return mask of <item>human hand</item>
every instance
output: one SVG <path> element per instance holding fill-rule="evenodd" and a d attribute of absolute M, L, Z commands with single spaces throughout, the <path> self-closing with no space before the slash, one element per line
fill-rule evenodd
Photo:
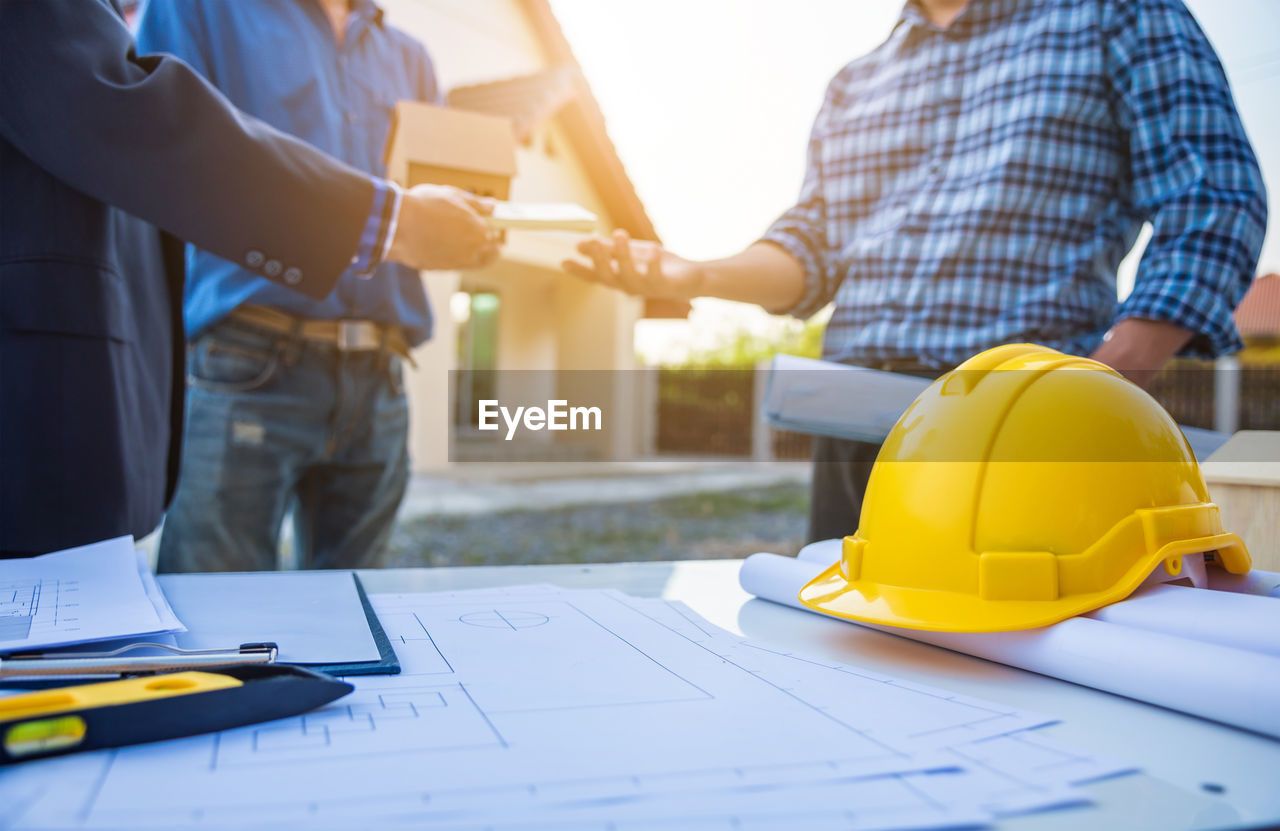
<path fill-rule="evenodd" d="M 1109 331 L 1105 340 L 1089 357 L 1112 367 L 1140 386 L 1149 386 L 1166 362 L 1185 346 L 1194 333 L 1170 322 L 1140 318 L 1126 318 L 1121 320 Z"/>
<path fill-rule="evenodd" d="M 576 249 L 590 261 L 566 260 L 561 263 L 566 272 L 578 277 L 632 294 L 650 298 L 688 300 L 702 295 L 706 287 L 706 275 L 702 265 L 680 257 L 666 250 L 656 242 L 632 240 L 624 230 L 615 230 L 611 239 L 593 238 L 580 242 Z"/>
<path fill-rule="evenodd" d="M 493 201 L 451 186 L 423 184 L 404 191 L 396 232 L 388 251 L 388 259 L 422 270 L 447 270 L 480 268 L 494 261 L 500 252 L 500 233 L 489 228 L 483 217 L 493 212 Z"/>

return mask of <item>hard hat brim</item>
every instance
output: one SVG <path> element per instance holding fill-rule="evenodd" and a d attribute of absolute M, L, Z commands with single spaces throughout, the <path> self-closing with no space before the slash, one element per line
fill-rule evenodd
<path fill-rule="evenodd" d="M 977 595 L 879 584 L 864 580 L 846 581 L 839 562 L 830 566 L 800 590 L 798 598 L 805 607 L 830 615 L 854 621 L 928 631 L 978 633 L 1041 628 L 1128 597 L 1168 557 L 1216 550 L 1218 563 L 1232 573 L 1248 572 L 1251 562 L 1240 538 L 1234 534 L 1222 534 L 1210 538 L 1183 541 L 1167 546 L 1147 557 L 1121 581 L 1104 591 L 1072 595 L 1052 600 L 988 600 Z"/>

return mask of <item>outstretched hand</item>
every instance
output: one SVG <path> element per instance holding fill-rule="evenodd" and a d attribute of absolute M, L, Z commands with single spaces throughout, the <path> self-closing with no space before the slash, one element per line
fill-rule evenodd
<path fill-rule="evenodd" d="M 620 290 L 629 294 L 652 298 L 686 300 L 701 296 L 705 288 L 705 275 L 700 265 L 671 253 L 655 242 L 634 240 L 623 230 L 615 230 L 611 239 L 591 238 L 578 244 L 577 250 L 587 261 L 565 260 L 562 265 L 566 272 L 585 280 Z"/>
<path fill-rule="evenodd" d="M 387 258 L 420 270 L 446 270 L 479 268 L 494 262 L 500 251 L 500 233 L 490 228 L 484 218 L 493 212 L 493 200 L 477 196 L 455 187 L 439 185 L 418 185 L 406 191 L 402 200 L 398 224 Z"/>

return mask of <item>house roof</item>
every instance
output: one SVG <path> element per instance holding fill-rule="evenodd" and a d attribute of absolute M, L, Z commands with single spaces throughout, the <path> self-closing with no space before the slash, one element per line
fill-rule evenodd
<path fill-rule="evenodd" d="M 1243 337 L 1252 338 L 1280 339 L 1280 274 L 1272 273 L 1256 278 L 1234 314 L 1236 325 Z"/>
<path fill-rule="evenodd" d="M 559 69 L 574 91 L 573 96 L 558 109 L 558 115 L 576 154 L 599 193 L 607 211 L 615 223 L 637 239 L 658 240 L 658 236 L 606 130 L 604 116 L 586 80 L 567 40 L 547 0 L 520 0 L 521 6 L 542 48 L 548 64 Z M 645 306 L 645 317 L 684 318 L 689 314 L 689 303 L 648 299 Z"/>
<path fill-rule="evenodd" d="M 516 139 L 522 143 L 529 142 L 537 128 L 545 121 L 555 115 L 579 93 L 574 75 L 578 74 L 576 67 L 560 66 L 535 74 L 457 87 L 449 91 L 448 99 L 450 107 L 455 109 L 503 116 L 511 120 Z"/>

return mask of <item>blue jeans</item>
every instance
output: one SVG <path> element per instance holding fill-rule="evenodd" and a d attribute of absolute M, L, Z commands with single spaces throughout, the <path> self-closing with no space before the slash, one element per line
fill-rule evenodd
<path fill-rule="evenodd" d="M 329 345 L 306 341 L 229 319 L 196 340 L 189 348 L 186 428 L 179 484 L 163 526 L 157 570 L 168 572 L 269 570 L 276 568 L 279 533 L 286 514 L 292 512 L 298 564 L 304 568 L 351 568 L 377 566 L 408 479 L 408 408 L 403 389 L 401 358 L 382 351 L 341 353 Z"/>

